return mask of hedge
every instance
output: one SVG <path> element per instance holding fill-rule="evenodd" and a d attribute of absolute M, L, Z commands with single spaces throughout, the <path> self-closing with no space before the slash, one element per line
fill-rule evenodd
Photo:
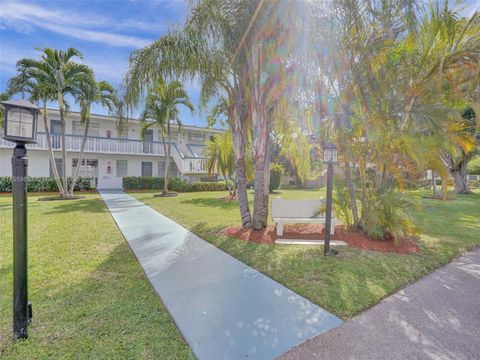
<path fill-rule="evenodd" d="M 284 172 L 284 169 L 282 165 L 277 163 L 275 163 L 271 165 L 270 170 L 270 184 L 269 188 L 270 192 L 279 189 L 281 182 L 281 178 Z"/>
<path fill-rule="evenodd" d="M 177 177 L 173 178 L 169 178 L 169 190 L 177 192 L 187 192 L 210 191 L 228 191 L 227 185 L 223 182 L 196 182 L 190 183 Z M 123 177 L 123 188 L 127 190 L 137 190 L 152 189 L 159 190 L 163 189 L 164 179 L 163 177 L 138 177 L 132 176 L 132 177 Z"/>
<path fill-rule="evenodd" d="M 27 177 L 27 191 L 32 192 L 46 191 L 49 192 L 57 192 L 58 190 L 56 183 L 54 178 L 46 177 Z M 95 189 L 96 179 L 89 177 L 79 177 L 74 190 L 76 191 L 87 190 L 91 190 Z M 12 177 L 0 177 L 0 192 L 12 192 Z M 71 184 L 72 176 L 67 178 L 68 184 Z"/>

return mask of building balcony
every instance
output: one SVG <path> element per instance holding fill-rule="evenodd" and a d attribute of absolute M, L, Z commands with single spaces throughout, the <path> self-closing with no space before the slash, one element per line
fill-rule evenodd
<path fill-rule="evenodd" d="M 162 142 L 146 142 L 139 140 L 135 140 L 115 138 L 94 137 L 88 136 L 85 145 L 84 153 L 96 153 L 126 155 L 157 156 L 165 156 L 165 154 Z M 203 157 L 193 156 L 188 156 L 173 142 L 171 154 L 181 174 L 207 174 L 206 161 Z M 76 135 L 65 135 L 67 152 L 80 152 L 83 137 Z M 47 136 L 46 133 L 37 133 L 37 144 L 28 144 L 26 148 L 34 150 L 48 150 Z M 61 135 L 50 135 L 53 151 L 61 151 Z M 13 148 L 15 144 L 0 138 L 0 148 Z"/>
<path fill-rule="evenodd" d="M 161 156 L 165 155 L 162 142 L 144 142 L 140 140 L 121 139 L 116 138 L 92 137 L 88 136 L 86 141 L 84 151 L 88 153 L 123 154 L 128 155 Z M 83 137 L 76 135 L 65 135 L 66 145 L 67 152 L 80 152 Z M 37 133 L 37 144 L 31 144 L 27 145 L 27 149 L 48 150 L 47 137 L 46 133 Z M 61 151 L 61 135 L 50 135 L 53 151 Z M 0 147 L 5 148 L 11 148 L 15 145 L 7 140 L 0 139 Z"/>

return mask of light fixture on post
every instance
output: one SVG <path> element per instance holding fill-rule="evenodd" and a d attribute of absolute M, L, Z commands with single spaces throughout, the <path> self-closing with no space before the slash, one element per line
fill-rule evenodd
<path fill-rule="evenodd" d="M 28 247 L 27 226 L 27 173 L 28 162 L 26 144 L 36 143 L 37 123 L 40 110 L 37 106 L 25 100 L 10 100 L 0 102 L 4 109 L 4 126 L 3 139 L 16 143 L 12 159 L 12 182 L 13 204 L 13 257 L 14 265 L 13 270 L 14 274 L 13 281 L 13 339 L 24 339 L 28 337 L 27 327 L 32 315 L 31 306 L 28 302 L 27 251 Z"/>
<path fill-rule="evenodd" d="M 330 232 L 332 221 L 332 214 L 333 192 L 333 165 L 337 163 L 338 154 L 337 147 L 331 143 L 327 143 L 323 148 L 323 163 L 327 165 L 327 183 L 326 206 L 326 210 L 325 214 L 326 218 L 325 223 L 325 232 L 324 251 L 324 255 L 334 255 L 338 253 L 336 250 L 330 250 Z"/>

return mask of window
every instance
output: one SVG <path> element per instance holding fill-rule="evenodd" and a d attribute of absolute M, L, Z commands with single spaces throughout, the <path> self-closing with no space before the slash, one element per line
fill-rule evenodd
<path fill-rule="evenodd" d="M 63 169 L 62 165 L 63 163 L 63 159 L 61 158 L 55 158 L 55 163 L 59 177 L 62 177 L 63 175 Z M 50 177 L 54 177 L 54 174 L 52 166 L 50 161 Z"/>
<path fill-rule="evenodd" d="M 168 173 L 169 177 L 176 177 L 178 176 L 177 167 L 173 159 L 171 159 L 169 165 L 169 171 Z M 164 160 L 160 160 L 158 163 L 158 176 L 161 177 L 165 176 L 166 161 Z"/>
<path fill-rule="evenodd" d="M 117 160 L 116 163 L 116 176 L 119 177 L 124 177 L 128 175 L 128 161 L 126 160 Z"/>
<path fill-rule="evenodd" d="M 98 175 L 98 160 L 96 159 L 83 159 L 79 171 L 79 176 L 90 177 L 97 177 Z M 72 161 L 72 173 L 74 172 L 78 164 L 79 160 L 78 158 L 73 158 Z"/>
<path fill-rule="evenodd" d="M 85 131 L 85 124 L 84 124 L 79 121 L 74 121 L 72 122 L 73 126 L 73 135 L 76 135 L 83 136 Z M 91 122 L 89 126 L 88 135 L 89 136 L 99 136 L 99 125 L 100 124 Z"/>

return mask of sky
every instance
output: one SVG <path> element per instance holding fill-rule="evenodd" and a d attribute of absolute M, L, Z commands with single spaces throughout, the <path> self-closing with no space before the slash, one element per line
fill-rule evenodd
<path fill-rule="evenodd" d="M 39 52 L 36 48 L 50 47 L 56 49 L 76 48 L 82 52 L 84 60 L 76 59 L 94 68 L 97 80 L 105 80 L 117 87 L 121 82 L 127 68 L 131 52 L 148 44 L 165 34 L 169 28 L 179 27 L 184 21 L 187 11 L 187 3 L 182 0 L 66 0 L 20 1 L 0 0 L 0 91 L 5 90 L 8 79 L 15 75 L 15 62 L 24 57 L 39 57 Z M 185 124 L 201 126 L 206 126 L 206 113 L 196 112 L 192 115 L 189 109 L 181 109 L 181 119 Z M 184 83 L 193 103 L 197 103 L 199 95 L 199 85 L 195 83 Z M 93 113 L 107 114 L 109 112 L 98 105 L 92 108 Z M 72 110 L 78 110 L 77 106 L 72 102 Z"/>
<path fill-rule="evenodd" d="M 83 62 L 93 68 L 98 80 L 107 80 L 115 86 L 120 84 L 127 69 L 128 61 L 131 52 L 148 44 L 165 34 L 169 29 L 180 26 L 185 20 L 187 12 L 187 3 L 183 0 L 36 0 L 22 1 L 0 0 L 0 91 L 5 90 L 8 79 L 15 75 L 15 62 L 24 57 L 38 57 L 38 48 L 50 47 L 56 49 L 65 49 L 69 47 L 75 47 L 83 53 Z M 206 112 L 201 113 L 197 110 L 192 116 L 189 110 L 182 108 L 180 113 L 182 121 L 187 125 L 206 126 Z M 199 85 L 193 82 L 184 84 L 193 103 L 197 105 L 199 94 Z M 464 13 L 469 16 L 475 10 L 480 8 L 480 0 L 469 0 L 464 2 Z M 107 110 L 95 105 L 91 112 L 105 114 Z M 72 110 L 78 110 L 76 104 L 72 104 Z"/>

